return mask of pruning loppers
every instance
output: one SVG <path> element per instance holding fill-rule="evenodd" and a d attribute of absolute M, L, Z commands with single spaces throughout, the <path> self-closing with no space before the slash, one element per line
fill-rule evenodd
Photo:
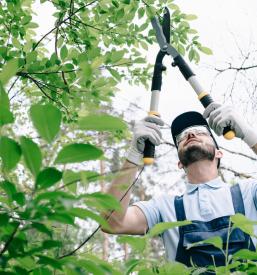
<path fill-rule="evenodd" d="M 170 55 L 173 59 L 172 66 L 177 66 L 184 77 L 189 83 L 193 89 L 196 93 L 200 101 L 205 108 L 214 101 L 207 91 L 206 93 L 198 81 L 196 76 L 180 54 L 178 52 L 170 43 L 170 14 L 168 8 L 165 8 L 165 15 L 164 13 L 162 27 L 157 16 L 155 16 L 151 19 L 151 23 L 156 33 L 156 38 L 158 43 L 160 47 L 160 50 L 157 56 L 156 61 L 154 68 L 154 72 L 152 82 L 152 92 L 150 110 L 149 115 L 159 115 L 157 110 L 159 98 L 159 94 L 161 87 L 162 75 L 162 71 L 166 69 L 162 64 L 162 60 L 165 55 Z M 226 139 L 234 139 L 235 135 L 234 131 L 228 126 L 224 128 L 223 135 Z M 146 146 L 146 151 L 149 156 L 149 151 L 154 152 L 154 149 L 148 149 L 154 147 L 152 144 Z M 145 165 L 150 163 L 144 161 Z"/>

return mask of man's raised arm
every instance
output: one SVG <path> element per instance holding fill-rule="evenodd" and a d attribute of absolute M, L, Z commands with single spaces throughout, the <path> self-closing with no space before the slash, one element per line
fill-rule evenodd
<path fill-rule="evenodd" d="M 133 131 L 133 137 L 127 158 L 122 168 L 111 184 L 107 192 L 120 200 L 134 181 L 139 170 L 142 166 L 143 153 L 146 139 L 148 139 L 155 145 L 159 145 L 161 141 L 161 132 L 159 126 L 163 126 L 163 122 L 160 118 L 153 116 L 149 116 L 144 119 L 135 123 Z M 148 227 L 146 218 L 142 211 L 136 206 L 129 206 L 131 195 L 131 191 L 130 189 L 121 201 L 121 211 L 114 211 L 107 220 L 112 230 L 101 229 L 105 232 L 116 234 L 143 234 L 147 231 Z M 108 213 L 102 214 L 106 219 L 108 217 Z"/>

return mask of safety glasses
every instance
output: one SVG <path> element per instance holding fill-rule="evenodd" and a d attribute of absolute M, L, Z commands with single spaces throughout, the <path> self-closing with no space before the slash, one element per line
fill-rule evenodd
<path fill-rule="evenodd" d="M 207 128 L 208 127 L 202 126 L 193 126 L 188 128 L 187 128 L 179 134 L 176 137 L 176 142 L 177 146 L 178 146 L 180 142 L 186 139 L 189 133 L 192 133 L 197 136 L 211 136 L 211 134 Z"/>

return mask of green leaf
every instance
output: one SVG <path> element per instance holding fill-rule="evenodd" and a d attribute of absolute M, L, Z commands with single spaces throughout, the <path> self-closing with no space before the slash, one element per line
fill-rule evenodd
<path fill-rule="evenodd" d="M 138 9 L 138 17 L 139 19 L 143 17 L 145 13 L 145 9 L 146 8 L 142 7 Z"/>
<path fill-rule="evenodd" d="M 34 228 L 40 232 L 45 234 L 52 238 L 52 231 L 45 225 L 41 223 L 39 223 L 33 222 L 31 225 L 32 228 Z"/>
<path fill-rule="evenodd" d="M 20 206 L 24 206 L 26 202 L 26 201 L 24 193 L 20 192 L 17 192 L 17 193 L 13 195 L 13 200 L 15 200 Z"/>
<path fill-rule="evenodd" d="M 205 240 L 191 244 L 187 246 L 187 249 L 191 249 L 189 248 L 194 247 L 201 244 L 210 244 L 217 248 L 222 250 L 223 248 L 223 243 L 222 238 L 218 236 L 214 236 L 214 237 L 209 238 Z"/>
<path fill-rule="evenodd" d="M 257 261 L 257 255 L 256 251 L 251 251 L 247 249 L 242 249 L 238 251 L 234 254 L 233 253 L 233 258 L 238 258 L 244 260 L 250 260 Z"/>
<path fill-rule="evenodd" d="M 8 83 L 9 79 L 13 77 L 16 73 L 19 67 L 19 63 L 18 59 L 11 59 L 5 64 L 0 74 L 0 82 L 4 85 L 6 85 Z"/>
<path fill-rule="evenodd" d="M 38 255 L 39 259 L 38 264 L 47 265 L 53 267 L 53 268 L 61 270 L 62 269 L 62 265 L 61 264 L 58 260 L 48 257 L 40 255 Z"/>
<path fill-rule="evenodd" d="M 247 218 L 243 215 L 239 213 L 232 216 L 231 215 L 231 220 L 233 224 L 233 227 L 239 228 L 244 232 L 252 236 L 254 236 L 254 225 L 256 225 L 257 223 L 256 221 L 252 221 Z"/>
<path fill-rule="evenodd" d="M 178 45 L 178 50 L 180 54 L 185 55 L 185 49 L 183 45 L 181 44 Z"/>
<path fill-rule="evenodd" d="M 37 174 L 36 185 L 37 189 L 42 189 L 47 188 L 52 186 L 56 183 L 61 180 L 62 176 L 62 172 L 54 168 L 50 167 L 48 168 L 43 169 L 45 170 L 40 171 L 38 175 Z"/>
<path fill-rule="evenodd" d="M 112 63 L 116 63 L 122 59 L 125 53 L 125 51 L 123 50 L 121 51 L 113 51 L 111 55 L 111 61 Z"/>
<path fill-rule="evenodd" d="M 189 59 L 191 62 L 194 58 L 194 56 L 195 52 L 194 49 L 191 48 L 189 52 L 189 56 L 188 54 L 189 58 Z"/>
<path fill-rule="evenodd" d="M 159 273 L 162 274 L 172 274 L 187 275 L 191 274 L 191 270 L 188 267 L 181 263 L 177 262 L 169 262 L 159 268 Z M 194 274 L 196 274 L 195 272 Z"/>
<path fill-rule="evenodd" d="M 193 223 L 190 221 L 179 221 L 177 222 L 164 222 L 156 224 L 150 231 L 149 233 L 148 233 L 150 237 L 151 237 L 162 234 L 165 231 L 171 229 L 175 227 L 187 225 Z"/>
<path fill-rule="evenodd" d="M 76 198 L 72 195 L 62 191 L 54 191 L 52 192 L 45 192 L 40 194 L 35 198 L 35 202 L 36 204 L 41 201 L 44 200 L 50 201 L 53 200 L 62 199 L 75 200 Z"/>
<path fill-rule="evenodd" d="M 26 57 L 26 64 L 30 64 L 36 61 L 37 59 L 37 55 L 38 55 L 37 51 L 31 51 L 33 52 L 29 52 Z"/>
<path fill-rule="evenodd" d="M 199 50 L 208 55 L 212 55 L 213 53 L 211 49 L 206 47 L 201 46 L 200 48 L 199 46 Z"/>
<path fill-rule="evenodd" d="M 77 182 L 80 181 L 84 184 L 86 184 L 89 182 L 97 181 L 99 179 L 100 175 L 97 173 L 93 171 L 81 171 L 77 172 L 70 170 L 65 170 L 63 174 L 63 182 L 66 187 L 73 193 L 76 193 L 77 186 Z"/>
<path fill-rule="evenodd" d="M 70 184 L 74 182 L 80 181 L 81 178 L 80 173 L 81 172 L 75 172 L 71 170 L 66 170 L 65 172 L 64 170 L 63 177 L 63 182 L 65 185 Z"/>
<path fill-rule="evenodd" d="M 33 269 L 33 273 L 31 274 L 36 275 L 51 275 L 53 274 L 51 270 L 49 268 L 43 267 L 38 267 L 40 268 Z"/>
<path fill-rule="evenodd" d="M 42 105 L 37 105 L 39 104 L 31 106 L 30 111 L 30 115 L 34 126 L 37 130 L 40 136 L 46 140 L 49 144 L 55 138 L 58 133 L 60 129 L 61 119 L 61 111 L 57 108 L 54 106 L 50 104 Z"/>
<path fill-rule="evenodd" d="M 94 220 L 98 223 L 104 228 L 106 229 L 110 229 L 110 227 L 107 221 L 102 217 L 89 210 L 82 208 L 73 208 L 68 212 L 75 216 L 83 220 L 86 220 L 84 219 L 89 218 Z"/>
<path fill-rule="evenodd" d="M 48 214 L 48 219 L 54 221 L 61 222 L 59 223 L 74 225 L 74 219 L 73 215 L 70 214 L 66 212 L 56 212 L 58 213 L 54 213 Z"/>
<path fill-rule="evenodd" d="M 104 63 L 105 59 L 105 56 L 98 56 L 100 57 L 96 57 L 93 61 L 91 65 L 92 70 L 93 69 L 97 68 Z"/>
<path fill-rule="evenodd" d="M 118 237 L 117 241 L 120 243 L 127 243 L 135 250 L 140 251 L 138 252 L 143 252 L 146 246 L 147 239 L 144 237 L 125 236 L 120 236 L 122 237 Z"/>
<path fill-rule="evenodd" d="M 138 260 L 140 259 L 132 259 L 128 261 L 125 263 L 126 269 L 126 273 L 124 274 L 128 275 L 132 273 L 131 272 L 135 269 L 134 268 L 141 263 L 143 263 L 143 260 L 142 259 Z"/>
<path fill-rule="evenodd" d="M 8 224 L 9 220 L 9 216 L 5 213 L 0 213 L 0 226 L 6 226 Z"/>
<path fill-rule="evenodd" d="M 10 105 L 8 96 L 5 91 L 0 81 L 0 126 L 10 123 L 14 122 L 14 117 L 12 113 L 10 111 Z"/>
<path fill-rule="evenodd" d="M 45 240 L 44 242 L 43 240 L 42 247 L 45 249 L 49 249 L 57 247 L 62 247 L 63 245 L 64 244 L 60 241 L 52 240 Z"/>
<path fill-rule="evenodd" d="M 79 128 L 85 130 L 108 131 L 124 130 L 128 128 L 127 127 L 126 123 L 121 119 L 117 117 L 114 117 L 110 115 L 106 114 L 96 114 L 94 115 L 89 115 L 85 117 L 81 117 L 78 121 Z"/>
<path fill-rule="evenodd" d="M 42 162 L 42 157 L 41 152 L 37 144 L 33 142 L 30 138 L 27 138 L 23 136 L 20 140 L 22 152 L 24 157 L 24 160 L 27 167 L 35 177 L 38 173 L 40 169 Z"/>
<path fill-rule="evenodd" d="M 121 210 L 120 202 L 113 196 L 109 194 L 99 192 L 95 192 L 95 193 L 88 194 L 84 194 L 79 197 L 80 198 L 85 198 L 85 201 L 88 206 L 94 207 L 98 209 L 99 211 L 114 210 Z"/>
<path fill-rule="evenodd" d="M 0 157 L 2 158 L 3 166 L 4 170 L 9 171 L 16 167 L 16 166 L 20 159 L 21 155 L 21 149 L 18 143 L 15 141 L 7 137 L 3 137 L 0 137 Z"/>
<path fill-rule="evenodd" d="M 14 200 L 13 199 L 13 196 L 17 193 L 16 186 L 12 183 L 8 181 L 5 180 L 5 181 L 0 182 L 0 188 L 2 188 L 6 193 L 10 201 Z"/>
<path fill-rule="evenodd" d="M 115 70 L 111 68 L 108 68 L 109 71 L 113 77 L 119 81 L 121 80 L 121 76 L 118 71 Z"/>
<path fill-rule="evenodd" d="M 102 150 L 92 145 L 88 144 L 85 144 L 75 143 L 66 146 L 59 152 L 55 161 L 55 163 L 63 164 L 68 163 L 76 163 L 91 160 L 95 160 L 100 158 L 103 154 Z"/>
<path fill-rule="evenodd" d="M 77 261 L 76 262 L 76 266 L 77 266 L 81 267 L 87 271 L 85 274 L 105 275 L 106 274 L 114 274 L 110 272 L 105 272 L 108 270 L 106 270 L 99 265 L 99 264 L 94 262 L 94 261 L 86 259 L 82 259 Z"/>
<path fill-rule="evenodd" d="M 68 50 L 66 46 L 65 45 L 61 48 L 60 55 L 62 60 L 65 60 L 68 55 Z"/>

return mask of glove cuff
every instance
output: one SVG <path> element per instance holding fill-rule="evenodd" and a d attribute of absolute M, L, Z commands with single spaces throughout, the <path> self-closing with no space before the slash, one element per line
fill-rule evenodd
<path fill-rule="evenodd" d="M 131 147 L 128 152 L 126 159 L 130 162 L 134 164 L 139 166 L 143 164 L 142 160 L 143 156 L 140 152 L 135 149 L 136 148 Z"/>
<path fill-rule="evenodd" d="M 256 143 L 257 145 L 257 134 L 249 127 L 244 134 L 244 136 L 243 140 L 247 143 L 250 148 L 252 148 Z"/>

